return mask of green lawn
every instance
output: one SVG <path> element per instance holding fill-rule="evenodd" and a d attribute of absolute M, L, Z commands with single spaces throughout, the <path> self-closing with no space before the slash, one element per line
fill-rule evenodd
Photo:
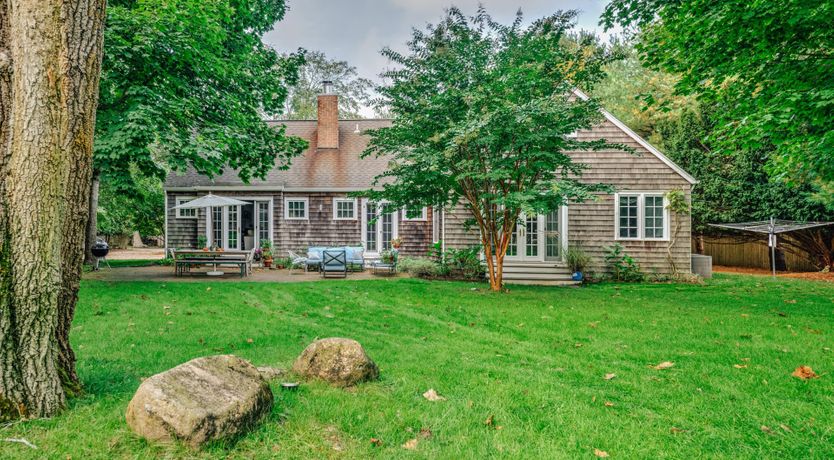
<path fill-rule="evenodd" d="M 509 294 L 493 295 L 482 285 L 411 280 L 335 281 L 292 284 L 244 283 L 128 283 L 84 282 L 73 337 L 88 395 L 73 402 L 70 411 L 52 420 L 19 423 L 0 430 L 0 438 L 26 438 L 40 449 L 0 442 L 0 458 L 154 458 L 161 457 L 252 458 L 287 457 L 594 458 L 594 449 L 606 450 L 612 458 L 759 458 L 834 457 L 834 425 L 834 285 L 804 281 L 720 275 L 706 285 L 598 285 L 580 288 L 515 287 Z M 292 394 L 273 386 L 277 401 L 268 420 L 233 445 L 213 445 L 199 453 L 180 446 L 153 446 L 134 437 L 124 423 L 124 410 L 141 379 L 203 354 L 234 353 L 260 365 L 288 366 L 310 341 L 330 336 L 357 338 L 381 368 L 381 380 L 346 391 L 311 382 Z M 789 375 L 798 365 L 810 365 L 822 377 L 804 382 Z M 448 400 L 430 403 L 420 395 L 432 387 Z M 670 369 L 656 370 L 650 367 L 665 360 L 676 363 Z M 415 452 L 400 445 L 415 437 L 420 439 Z M 421 428 L 431 430 L 431 437 L 420 437 Z"/>

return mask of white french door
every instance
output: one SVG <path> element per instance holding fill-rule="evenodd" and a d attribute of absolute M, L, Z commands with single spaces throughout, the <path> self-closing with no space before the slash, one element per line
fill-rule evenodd
<path fill-rule="evenodd" d="M 373 254 L 377 254 L 383 251 L 391 249 L 391 240 L 398 237 L 398 214 L 396 210 L 389 212 L 385 212 L 386 207 L 384 202 L 380 203 L 373 202 L 366 200 L 362 200 L 362 243 L 368 253 Z"/>
<path fill-rule="evenodd" d="M 563 207 L 547 214 L 528 216 L 522 213 L 511 236 L 511 240 L 506 253 L 506 258 L 510 260 L 523 261 L 562 261 L 562 253 L 567 244 L 567 230 L 566 226 L 567 208 Z"/>
<path fill-rule="evenodd" d="M 206 235 L 209 246 L 215 245 L 228 250 L 240 250 L 243 244 L 242 225 L 242 206 L 231 206 L 229 207 L 217 207 L 207 208 L 206 214 L 208 218 L 206 224 Z M 254 236 L 259 239 L 254 242 L 256 247 L 260 247 L 260 241 L 265 240 L 272 241 L 273 228 L 272 219 L 273 221 L 272 201 L 253 200 L 253 212 Z"/>

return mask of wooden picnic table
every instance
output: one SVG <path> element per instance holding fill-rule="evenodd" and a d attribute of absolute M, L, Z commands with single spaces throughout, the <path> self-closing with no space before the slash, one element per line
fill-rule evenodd
<path fill-rule="evenodd" d="M 252 251 L 230 250 L 217 251 L 207 250 L 174 250 L 175 268 L 178 262 L 184 260 L 191 264 L 198 263 L 213 264 L 213 270 L 206 273 L 209 276 L 223 276 L 224 272 L 217 270 L 217 264 L 226 261 L 236 261 L 241 260 L 245 261 L 252 255 Z M 244 267 L 243 271 L 248 270 Z M 177 268 L 174 269 L 179 273 Z"/>

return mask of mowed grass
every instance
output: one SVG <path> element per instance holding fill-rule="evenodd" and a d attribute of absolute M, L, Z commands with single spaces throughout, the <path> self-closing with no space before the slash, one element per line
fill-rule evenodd
<path fill-rule="evenodd" d="M 0 430 L 0 438 L 26 438 L 40 449 L 0 441 L 0 458 L 496 458 L 594 458 L 594 449 L 607 452 L 611 458 L 831 458 L 834 454 L 834 340 L 834 288 L 831 284 L 741 276 L 720 275 L 704 286 L 661 284 L 621 285 L 605 284 L 576 288 L 514 287 L 509 294 L 492 294 L 479 284 L 432 282 L 409 279 L 358 281 L 342 280 L 295 284 L 237 283 L 83 283 L 73 339 L 87 396 L 72 401 L 70 409 L 55 419 L 14 424 Z M 154 446 L 134 437 L 124 422 L 125 407 L 142 379 L 198 356 L 231 352 L 260 365 L 287 367 L 310 341 L 334 335 L 358 339 L 381 368 L 381 380 L 344 391 L 311 381 L 292 394 L 273 384 L 276 405 L 264 423 L 235 442 L 192 451 L 182 445 Z M 790 375 L 798 365 L 809 365 L 822 377 L 806 382 Z M 430 403 L 420 395 L 432 387 L 448 400 Z M 666 360 L 675 365 L 663 371 L 651 367 Z M 403 449 L 403 443 L 418 438 L 416 450 Z"/>

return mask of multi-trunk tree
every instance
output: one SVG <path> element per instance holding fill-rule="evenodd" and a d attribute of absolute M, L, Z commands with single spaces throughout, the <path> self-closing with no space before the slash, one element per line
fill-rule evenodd
<path fill-rule="evenodd" d="M 73 315 L 80 277 L 92 158 L 93 135 L 98 94 L 105 6 L 105 0 L 0 0 L 0 419 L 53 415 L 65 405 L 66 391 L 77 388 L 73 356 L 68 339 L 69 326 Z"/>
<path fill-rule="evenodd" d="M 392 207 L 449 206 L 462 202 L 472 214 L 474 226 L 479 229 L 491 288 L 500 291 L 503 281 L 503 263 L 513 230 L 522 213 L 533 214 L 545 213 L 567 203 L 589 199 L 607 186 L 581 181 L 583 165 L 571 161 L 570 151 L 614 147 L 605 141 L 584 141 L 571 134 L 590 128 L 601 119 L 599 107 L 595 100 L 576 97 L 574 89 L 589 89 L 604 76 L 601 68 L 611 57 L 587 38 L 578 44 L 567 39 L 577 13 L 561 12 L 538 20 L 524 28 L 520 13 L 513 25 L 499 25 L 481 8 L 473 18 L 452 7 L 438 25 L 429 25 L 425 31 L 415 30 L 406 55 L 387 48 L 383 52 L 397 67 L 384 75 L 390 83 L 377 89 L 394 118 L 392 126 L 370 131 L 371 140 L 365 155 L 384 155 L 391 158 L 390 168 L 378 179 L 379 189 L 362 192 L 373 199 L 386 200 Z"/>

